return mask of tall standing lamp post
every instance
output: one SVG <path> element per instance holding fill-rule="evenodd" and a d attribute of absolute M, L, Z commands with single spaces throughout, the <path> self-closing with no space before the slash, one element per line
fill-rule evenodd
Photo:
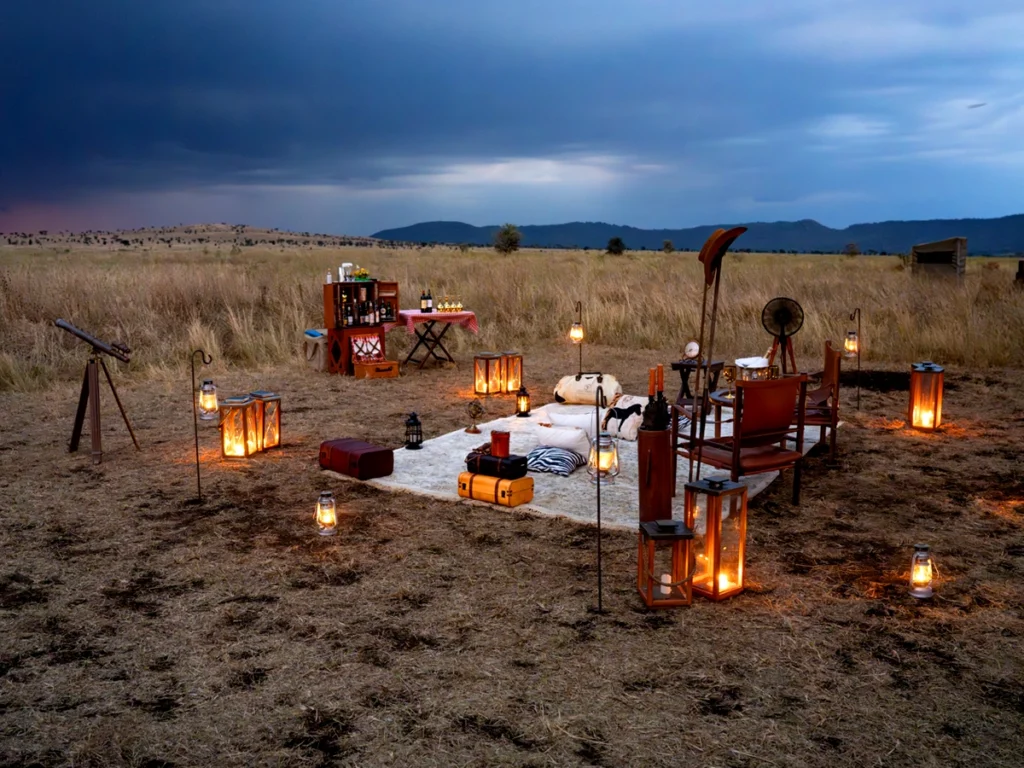
<path fill-rule="evenodd" d="M 200 355 L 200 358 L 203 365 L 209 365 L 212 361 L 212 356 L 209 356 L 203 349 L 198 349 L 192 352 L 190 359 L 191 367 L 191 396 L 193 408 L 194 422 L 195 452 L 195 457 L 197 477 L 197 490 L 198 502 L 202 503 L 199 450 L 198 441 L 198 423 L 197 400 L 206 393 L 201 393 L 197 398 L 195 382 L 195 366 L 196 354 Z M 216 410 L 216 396 L 214 391 L 213 405 Z M 204 411 L 210 403 L 204 401 Z"/>
<path fill-rule="evenodd" d="M 856 320 L 857 325 L 856 330 L 850 330 L 844 342 L 844 351 L 847 358 L 856 357 L 857 363 L 857 410 L 859 411 L 861 407 L 860 401 L 861 379 L 861 311 L 859 307 L 850 314 L 850 321 Z"/>

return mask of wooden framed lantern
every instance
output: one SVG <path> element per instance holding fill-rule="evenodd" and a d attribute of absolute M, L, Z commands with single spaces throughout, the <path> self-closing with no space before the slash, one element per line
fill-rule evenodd
<path fill-rule="evenodd" d="M 216 387 L 211 379 L 207 379 L 202 382 L 198 396 L 198 412 L 200 420 L 211 421 L 218 419 L 219 410 Z"/>
<path fill-rule="evenodd" d="M 516 394 L 516 417 L 529 417 L 531 408 L 531 402 L 529 393 L 524 385 L 521 385 Z"/>
<path fill-rule="evenodd" d="M 247 395 L 227 397 L 220 404 L 220 422 L 222 453 L 222 458 L 247 458 L 259 450 L 257 421 L 258 415 L 258 405 L 254 399 Z"/>
<path fill-rule="evenodd" d="M 638 537 L 638 560 L 637 589 L 648 608 L 662 608 L 691 605 L 692 601 L 692 578 L 694 574 L 694 559 L 692 545 L 694 534 L 682 521 L 670 520 L 640 522 Z"/>
<path fill-rule="evenodd" d="M 257 424 L 258 450 L 262 451 L 280 447 L 281 441 L 281 397 L 273 392 L 265 391 L 258 391 L 249 393 L 257 405 Z"/>
<path fill-rule="evenodd" d="M 941 425 L 944 368 L 929 361 L 913 363 L 911 370 L 908 421 L 912 428 L 928 431 L 936 430 Z"/>
<path fill-rule="evenodd" d="M 513 394 L 517 393 L 523 382 L 523 358 L 522 354 L 518 352 L 509 351 L 501 353 L 502 360 L 501 365 L 503 380 L 503 392 Z"/>
<path fill-rule="evenodd" d="M 503 393 L 502 356 L 494 353 L 482 353 L 474 356 L 474 393 L 484 395 L 499 394 Z"/>
<path fill-rule="evenodd" d="M 694 532 L 693 544 L 695 560 L 695 569 L 693 577 L 693 592 L 715 601 L 726 599 L 742 592 L 744 588 L 745 550 L 747 519 L 747 489 L 745 485 L 721 479 L 705 479 L 685 484 L 685 522 Z"/>

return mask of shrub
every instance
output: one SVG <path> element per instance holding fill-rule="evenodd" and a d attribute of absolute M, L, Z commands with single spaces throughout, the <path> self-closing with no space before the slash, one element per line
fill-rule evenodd
<path fill-rule="evenodd" d="M 606 250 L 607 253 L 613 255 L 622 255 L 627 249 L 626 245 L 620 237 L 612 237 L 608 242 Z"/>
<path fill-rule="evenodd" d="M 518 250 L 520 246 L 521 234 L 515 225 L 506 222 L 495 234 L 494 247 L 499 253 L 508 254 Z"/>

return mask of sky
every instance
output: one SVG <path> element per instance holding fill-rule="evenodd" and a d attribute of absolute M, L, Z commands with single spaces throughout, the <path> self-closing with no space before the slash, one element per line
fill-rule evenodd
<path fill-rule="evenodd" d="M 1024 6 L 1017 0 L 769 0 L 334 0 L 4 0 L 0 10 L 0 231 L 105 229 L 215 222 L 354 235 L 436 219 L 483 225 L 596 221 L 656 228 L 813 218 L 830 226 L 897 219 L 992 217 L 1024 212 Z"/>

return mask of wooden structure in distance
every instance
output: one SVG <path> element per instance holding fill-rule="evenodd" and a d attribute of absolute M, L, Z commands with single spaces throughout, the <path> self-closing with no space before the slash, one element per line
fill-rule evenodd
<path fill-rule="evenodd" d="M 920 275 L 956 277 L 961 280 L 965 274 L 967 253 L 967 237 L 952 237 L 944 240 L 914 245 L 911 250 L 911 266 L 912 274 Z"/>

